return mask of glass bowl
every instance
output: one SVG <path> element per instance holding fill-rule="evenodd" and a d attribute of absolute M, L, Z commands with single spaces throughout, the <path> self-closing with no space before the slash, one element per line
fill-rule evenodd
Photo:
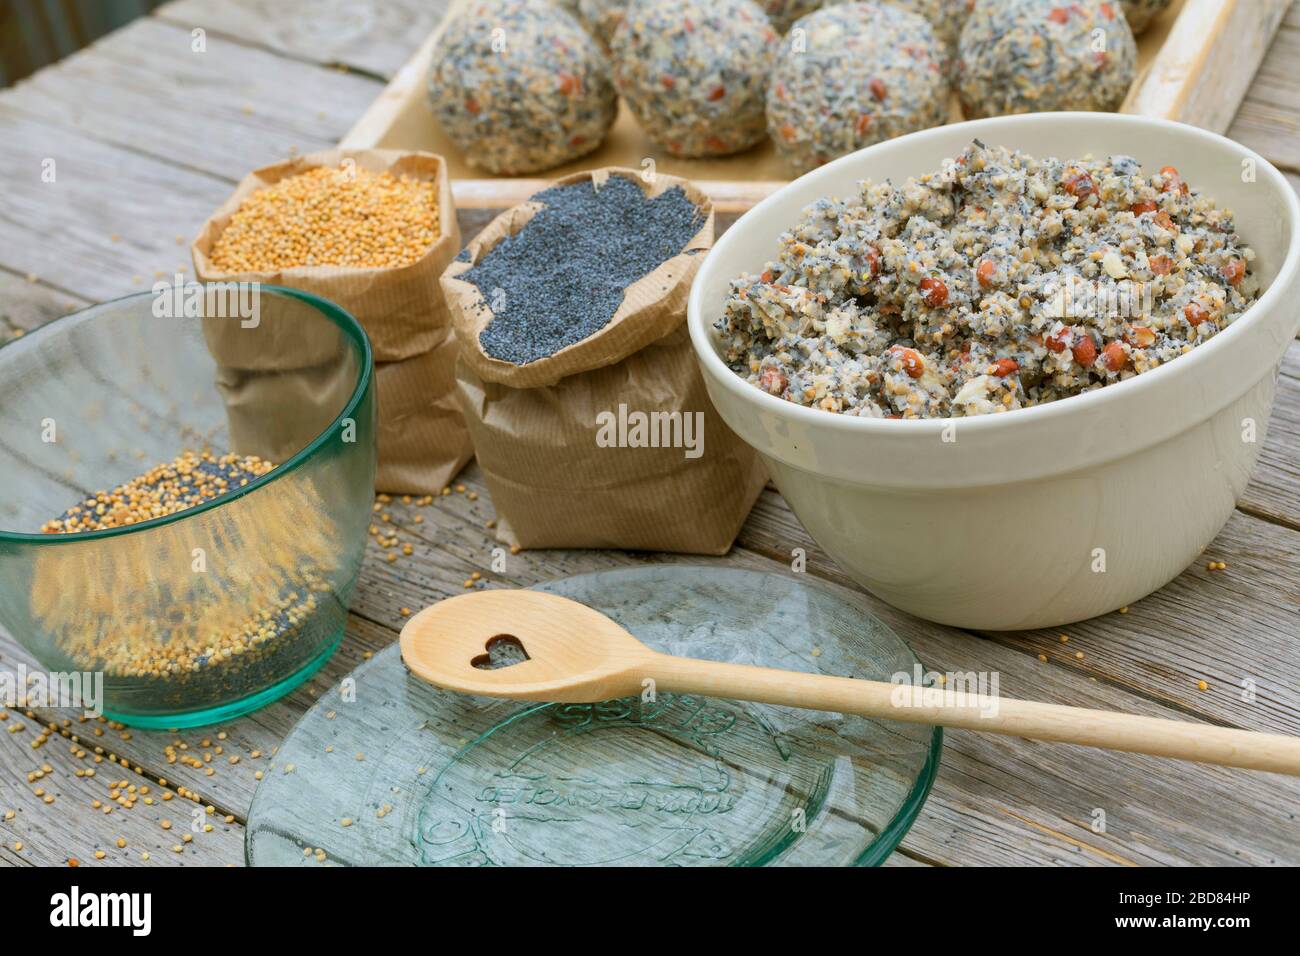
<path fill-rule="evenodd" d="M 288 692 L 327 660 L 342 637 L 349 599 L 363 558 L 375 471 L 375 415 L 370 344 L 358 323 L 336 305 L 299 291 L 269 286 L 201 286 L 176 283 L 70 314 L 0 349 L 0 623 L 51 672 L 102 680 L 102 713 L 140 727 L 195 727 L 246 713 Z M 257 456 L 279 466 L 189 510 L 108 529 L 74 534 L 42 534 L 44 523 L 186 451 Z M 91 693 L 85 702 L 51 701 L 96 709 Z"/>
<path fill-rule="evenodd" d="M 921 808 L 937 772 L 942 737 L 939 728 L 673 693 L 588 704 L 541 704 L 466 696 L 436 689 L 406 671 L 395 643 L 353 672 L 352 679 L 322 697 L 288 735 L 254 797 L 246 839 L 247 860 L 252 865 L 567 865 L 571 866 L 870 865 L 884 861 L 899 844 Z M 537 586 L 597 608 L 653 648 L 674 654 L 819 673 L 889 680 L 900 673 L 913 681 L 920 665 L 908 647 L 869 611 L 806 579 L 734 569 L 664 565 L 580 575 Z"/>

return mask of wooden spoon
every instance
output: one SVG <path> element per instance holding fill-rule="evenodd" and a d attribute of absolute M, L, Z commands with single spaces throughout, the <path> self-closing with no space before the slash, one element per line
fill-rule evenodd
<path fill-rule="evenodd" d="M 419 612 L 401 630 L 402 659 L 415 674 L 436 686 L 469 694 L 551 702 L 593 702 L 639 694 L 651 685 L 656 692 L 694 694 L 989 732 L 1287 774 L 1300 775 L 1300 738 L 1052 704 L 970 694 L 958 697 L 940 688 L 921 690 L 887 683 L 677 657 L 653 651 L 603 614 L 567 598 L 531 590 L 488 589 L 450 598 Z"/>

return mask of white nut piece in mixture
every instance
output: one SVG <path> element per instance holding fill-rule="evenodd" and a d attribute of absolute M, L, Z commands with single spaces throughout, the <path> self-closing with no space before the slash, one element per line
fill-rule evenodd
<path fill-rule="evenodd" d="M 855 195 L 816 200 L 781 238 L 779 256 L 760 273 L 735 279 L 718 327 L 726 361 L 737 374 L 770 394 L 810 408 L 857 416 L 914 419 L 999 413 L 1052 402 L 1111 385 L 1176 360 L 1235 322 L 1259 296 L 1254 253 L 1236 233 L 1232 213 L 1190 188 L 1173 165 L 1145 171 L 1133 157 L 1041 159 L 977 142 L 940 170 L 901 182 L 861 183 Z"/>
<path fill-rule="evenodd" d="M 1171 0 L 1120 0 L 1124 15 L 1134 34 L 1139 34 L 1144 31 L 1155 17 L 1170 5 Z"/>
<path fill-rule="evenodd" d="M 546 0 L 481 0 L 468 6 L 447 29 L 442 42 L 435 50 L 428 85 L 429 100 L 437 121 L 470 163 L 494 174 L 525 174 L 558 166 L 595 150 L 603 140 L 615 118 L 617 98 L 609 78 L 607 64 L 595 42 L 567 12 Z"/>
<path fill-rule="evenodd" d="M 797 174 L 805 172 L 839 156 L 896 136 L 944 123 L 950 91 L 945 77 L 943 48 L 926 19 L 895 6 L 857 3 L 830 6 L 797 21 L 783 45 L 772 75 L 767 98 L 767 125 L 777 150 Z"/>
<path fill-rule="evenodd" d="M 1065 110 L 1114 110 L 1120 105 L 1136 74 L 1136 46 L 1132 32 L 1118 7 L 1108 0 L 978 0 L 960 37 L 958 90 L 967 118 L 1030 112 Z"/>
<path fill-rule="evenodd" d="M 719 156 L 739 152 L 759 142 L 765 134 L 764 93 L 779 39 L 762 10 L 751 0 L 632 0 L 611 42 L 614 83 L 647 135 L 675 157 Z"/>

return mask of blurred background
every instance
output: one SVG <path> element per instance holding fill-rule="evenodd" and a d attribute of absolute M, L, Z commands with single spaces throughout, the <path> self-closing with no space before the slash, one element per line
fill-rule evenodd
<path fill-rule="evenodd" d="M 165 0 L 0 0 L 0 87 L 4 87 L 44 66 L 72 53 L 99 37 L 160 5 Z"/>

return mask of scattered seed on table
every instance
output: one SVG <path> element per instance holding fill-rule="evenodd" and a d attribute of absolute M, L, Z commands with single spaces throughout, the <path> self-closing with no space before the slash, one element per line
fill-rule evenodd
<path fill-rule="evenodd" d="M 1037 655 L 1040 662 L 1047 662 L 1048 659 L 1046 655 L 1042 653 Z"/>
<path fill-rule="evenodd" d="M 1076 659 L 1083 659 L 1085 655 L 1083 651 L 1078 651 L 1075 655 Z"/>
<path fill-rule="evenodd" d="M 344 818 L 340 820 L 340 826 L 344 827 L 348 827 L 352 826 L 354 822 L 352 818 Z"/>
<path fill-rule="evenodd" d="M 1203 691 L 1207 691 L 1209 686 L 1207 681 L 1203 679 L 1200 679 L 1197 684 L 1198 690 Z"/>
<path fill-rule="evenodd" d="M 127 843 L 125 839 L 119 837 L 116 841 L 116 846 L 120 849 L 126 847 Z"/>
<path fill-rule="evenodd" d="M 1069 636 L 1062 633 L 1059 637 L 1060 643 L 1069 643 Z"/>

